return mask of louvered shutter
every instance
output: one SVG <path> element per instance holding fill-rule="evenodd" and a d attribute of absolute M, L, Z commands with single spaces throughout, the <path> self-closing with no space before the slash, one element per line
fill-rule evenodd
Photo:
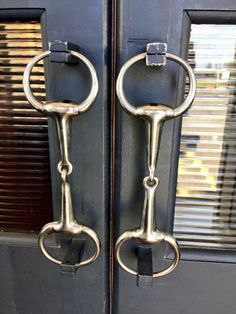
<path fill-rule="evenodd" d="M 0 27 L 0 145 L 0 230 L 35 231 L 39 230 L 45 223 L 52 220 L 51 186 L 49 156 L 47 118 L 35 110 L 27 101 L 24 95 L 22 83 L 22 77 L 24 69 L 26 65 L 32 57 L 41 52 L 42 48 L 41 28 L 39 22 L 1 22 Z M 44 74 L 43 65 L 42 63 L 33 69 L 32 80 L 32 88 L 38 98 L 44 100 L 45 96 L 44 85 Z"/>

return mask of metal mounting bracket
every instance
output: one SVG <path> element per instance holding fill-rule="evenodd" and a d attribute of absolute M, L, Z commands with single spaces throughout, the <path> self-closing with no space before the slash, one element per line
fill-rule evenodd
<path fill-rule="evenodd" d="M 146 47 L 146 54 L 147 52 L 146 59 L 146 65 L 149 66 L 165 66 L 166 62 L 166 57 L 165 55 L 167 51 L 167 44 L 165 43 L 154 42 L 152 43 L 148 43 Z"/>
<path fill-rule="evenodd" d="M 152 253 L 152 249 L 153 248 L 142 245 L 141 245 L 137 248 L 137 252 L 136 252 L 138 260 L 137 267 L 137 273 L 138 271 L 137 280 L 137 286 L 140 288 L 152 288 L 153 284 L 153 266 Z"/>
<path fill-rule="evenodd" d="M 51 52 L 51 53 L 49 57 L 51 62 L 56 63 L 76 64 L 78 64 L 79 63 L 78 58 L 75 57 L 71 55 L 69 51 L 71 50 L 79 52 L 79 46 L 70 42 L 66 42 L 58 40 L 56 40 L 54 41 L 49 43 L 49 49 Z"/>
<path fill-rule="evenodd" d="M 60 274 L 65 277 L 73 278 L 75 276 L 78 269 L 79 268 L 74 265 L 80 261 L 83 255 L 84 251 L 85 240 L 78 239 L 74 238 L 70 242 L 66 253 L 64 257 L 60 266 Z"/>

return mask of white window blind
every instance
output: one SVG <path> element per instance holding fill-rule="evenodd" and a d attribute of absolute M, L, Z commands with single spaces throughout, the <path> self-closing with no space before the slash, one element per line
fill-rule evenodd
<path fill-rule="evenodd" d="M 175 210 L 174 233 L 181 246 L 236 249 L 236 105 L 236 25 L 209 25 L 203 24 L 201 25 L 192 25 L 188 54 L 188 60 L 194 70 L 197 81 L 197 94 L 191 109 L 184 116 L 182 126 L 180 154 L 178 170 L 177 195 Z"/>

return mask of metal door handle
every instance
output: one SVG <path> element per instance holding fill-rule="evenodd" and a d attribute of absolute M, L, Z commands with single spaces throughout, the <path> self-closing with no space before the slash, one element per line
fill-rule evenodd
<path fill-rule="evenodd" d="M 62 261 L 50 255 L 47 251 L 45 244 L 45 239 L 47 235 L 54 232 L 65 235 L 72 236 L 76 236 L 85 233 L 93 240 L 95 247 L 94 254 L 85 260 L 81 261 L 74 266 L 84 266 L 94 261 L 100 253 L 100 241 L 95 231 L 81 224 L 76 220 L 71 198 L 70 183 L 67 181 L 73 169 L 70 159 L 69 146 L 70 148 L 70 123 L 72 118 L 87 111 L 95 100 L 97 95 L 99 86 L 96 72 L 91 62 L 82 54 L 76 51 L 68 50 L 68 53 L 81 60 L 88 67 L 92 80 L 90 92 L 86 99 L 80 104 L 66 101 L 54 101 L 43 103 L 36 99 L 31 91 L 30 82 L 30 74 L 35 64 L 42 59 L 50 55 L 51 51 L 49 50 L 34 57 L 28 64 L 24 72 L 23 83 L 24 91 L 27 99 L 37 110 L 42 112 L 46 115 L 51 116 L 56 122 L 61 155 L 61 160 L 58 164 L 58 171 L 61 176 L 61 215 L 59 220 L 46 224 L 41 230 L 39 234 L 39 246 L 43 254 L 54 263 L 61 264 Z"/>
<path fill-rule="evenodd" d="M 178 265 L 180 258 L 180 254 L 178 245 L 174 237 L 161 231 L 156 227 L 155 208 L 155 193 L 159 183 L 159 181 L 155 174 L 159 150 L 161 129 L 163 121 L 180 116 L 182 114 L 188 110 L 194 99 L 196 88 L 195 76 L 191 68 L 186 61 L 179 57 L 169 53 L 165 53 L 165 57 L 170 60 L 177 62 L 181 66 L 182 66 L 189 76 L 189 91 L 187 96 L 183 103 L 176 108 L 172 108 L 168 106 L 159 104 L 153 105 L 145 105 L 140 107 L 136 107 L 129 103 L 124 93 L 123 82 L 125 74 L 129 67 L 138 61 L 147 58 L 147 52 L 135 56 L 126 62 L 121 69 L 117 81 L 116 90 L 120 102 L 124 109 L 130 114 L 141 118 L 147 121 L 148 125 L 148 165 L 149 175 L 145 177 L 143 183 L 145 191 L 145 196 L 141 221 L 139 229 L 129 230 L 120 235 L 115 246 L 115 253 L 118 262 L 123 269 L 133 275 L 138 275 L 137 271 L 125 265 L 122 260 L 120 251 L 123 244 L 127 241 L 133 239 L 140 242 L 153 244 L 162 242 L 163 241 L 169 243 L 174 251 L 175 257 L 172 263 L 167 269 L 153 273 L 153 277 L 161 277 L 166 275 L 173 271 Z M 160 43 L 153 43 L 157 47 Z"/>

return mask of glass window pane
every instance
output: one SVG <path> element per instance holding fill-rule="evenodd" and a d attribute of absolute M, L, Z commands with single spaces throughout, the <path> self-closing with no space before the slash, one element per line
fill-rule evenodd
<path fill-rule="evenodd" d="M 197 79 L 197 94 L 191 109 L 186 113 L 183 119 L 178 173 L 177 192 L 174 226 L 174 233 L 181 246 L 207 247 L 215 248 L 236 249 L 236 109 L 236 25 L 209 25 L 203 24 L 201 25 L 192 25 L 188 54 L 188 60 L 193 68 Z"/>

